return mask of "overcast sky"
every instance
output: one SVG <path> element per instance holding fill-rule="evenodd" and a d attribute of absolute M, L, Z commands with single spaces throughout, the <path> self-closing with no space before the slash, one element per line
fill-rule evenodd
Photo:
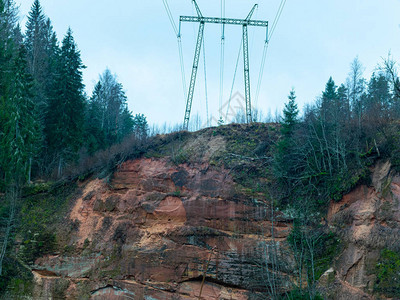
<path fill-rule="evenodd" d="M 269 46 L 264 77 L 257 106 L 265 112 L 281 110 L 291 88 L 295 87 L 300 107 L 312 101 L 321 93 L 330 75 L 339 84 L 345 81 L 352 60 L 358 56 L 365 68 L 365 77 L 369 78 L 376 66 L 390 52 L 400 62 L 400 0 L 288 0 Z M 83 76 L 89 96 L 99 75 L 108 67 L 118 78 L 125 88 L 131 110 L 135 113 L 142 113 L 146 115 L 150 123 L 182 123 L 185 107 L 182 86 L 177 42 L 161 0 L 150 1 L 126 0 L 41 0 L 44 12 L 51 20 L 60 41 L 70 25 L 86 68 Z M 218 116 L 220 61 L 220 39 L 221 29 L 218 25 L 206 24 L 205 34 L 206 64 L 210 114 Z M 259 7 L 252 19 L 269 20 L 271 25 L 282 0 L 226 0 L 226 17 L 245 18 L 255 3 L 259 3 Z M 241 27 L 228 27 L 226 31 L 226 43 L 224 87 L 224 103 L 228 100 L 241 39 Z M 261 28 L 251 28 L 249 32 L 252 94 L 255 95 L 266 31 Z M 182 23 L 182 36 L 186 81 L 189 81 L 198 24 Z M 206 113 L 203 63 L 201 59 L 192 114 L 198 113 L 205 119 Z M 180 15 L 194 15 L 191 0 L 168 0 L 171 10 L 177 24 Z M 221 16 L 220 0 L 197 0 L 204 16 Z M 33 0 L 15 0 L 20 6 L 22 29 Z M 243 92 L 243 60 L 241 56 L 234 92 Z"/>

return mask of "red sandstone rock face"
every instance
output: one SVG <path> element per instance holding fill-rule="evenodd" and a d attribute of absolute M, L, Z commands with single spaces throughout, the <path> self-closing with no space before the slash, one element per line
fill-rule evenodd
<path fill-rule="evenodd" d="M 166 159 L 139 159 L 124 163 L 109 182 L 97 179 L 87 183 L 68 216 L 69 220 L 79 225 L 70 238 L 70 245 L 76 248 L 75 254 L 43 257 L 36 262 L 38 270 L 34 271 L 35 283 L 34 294 L 37 299 L 57 297 L 58 291 L 64 291 L 62 297 L 69 299 L 78 299 L 89 296 L 93 299 L 196 299 L 200 293 L 202 277 L 208 260 L 207 278 L 202 290 L 202 299 L 245 299 L 266 287 L 260 266 L 271 258 L 264 256 L 265 245 L 271 244 L 271 220 L 268 207 L 262 201 L 250 199 L 239 192 L 228 171 L 214 168 L 206 164 L 196 164 L 175 166 Z M 400 236 L 400 176 L 392 175 L 389 162 L 380 162 L 372 170 L 372 186 L 358 186 L 340 201 L 331 203 L 327 217 L 328 223 L 344 242 L 345 248 L 335 260 L 332 268 L 321 277 L 320 286 L 331 299 L 374 299 L 371 295 L 375 277 L 372 271 L 382 249 L 397 247 Z M 284 242 L 292 226 L 279 213 L 273 226 L 275 241 L 281 242 L 282 256 L 285 249 Z M 289 255 L 281 259 L 289 264 L 280 266 L 282 271 L 291 274 L 294 269 Z M 329 279 L 334 273 L 334 280 Z"/>
<path fill-rule="evenodd" d="M 343 197 L 341 201 L 336 203 L 332 202 L 329 209 L 328 218 L 329 224 L 342 238 L 346 247 L 337 259 L 334 267 L 336 275 L 334 299 L 374 299 L 371 295 L 375 280 L 374 269 L 382 249 L 386 248 L 393 249 L 399 247 L 400 229 L 399 223 L 400 219 L 399 209 L 400 191 L 400 176 L 392 174 L 389 162 L 379 162 L 371 171 L 372 186 L 361 185 L 356 188 L 351 192 Z"/>
<path fill-rule="evenodd" d="M 199 295 L 205 266 L 209 261 L 206 282 L 201 293 L 204 299 L 247 299 L 250 292 L 265 289 L 265 283 L 260 266 L 270 258 L 264 256 L 264 246 L 271 242 L 271 226 L 268 208 L 263 202 L 247 198 L 239 192 L 227 170 L 215 169 L 207 164 L 173 165 L 166 159 L 139 159 L 122 164 L 109 183 L 98 179 L 87 183 L 80 198 L 76 202 L 69 216 L 70 221 L 80 224 L 77 230 L 70 239 L 78 253 L 74 257 L 57 256 L 40 258 L 37 262 L 38 267 L 52 272 L 53 278 L 36 273 L 36 296 L 47 297 L 52 289 L 39 287 L 58 283 L 67 278 L 68 292 L 66 298 L 75 299 L 84 294 L 83 285 L 93 299 L 158 299 L 193 299 Z M 285 240 L 290 230 L 290 225 L 284 222 L 274 223 L 274 233 L 277 240 Z M 282 266 L 282 272 L 291 273 L 288 267 Z"/>

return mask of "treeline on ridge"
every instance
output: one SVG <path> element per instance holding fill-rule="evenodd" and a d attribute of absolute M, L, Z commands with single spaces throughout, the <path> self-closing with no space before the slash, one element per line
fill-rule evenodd
<path fill-rule="evenodd" d="M 75 163 L 80 156 L 88 156 L 122 142 L 124 138 L 134 133 L 139 138 L 146 137 L 148 129 L 146 118 L 141 114 L 133 116 L 127 105 L 127 99 L 122 84 L 118 82 L 116 76 L 106 69 L 98 81 L 90 98 L 85 95 L 82 74 L 84 66 L 71 29 L 69 29 L 60 43 L 49 19 L 43 12 L 39 0 L 35 0 L 29 13 L 24 33 L 18 22 L 18 10 L 13 0 L 0 0 L 0 190 L 12 183 L 20 184 L 36 178 L 60 177 L 66 167 Z"/>
<path fill-rule="evenodd" d="M 344 192 L 347 192 L 358 183 L 369 178 L 369 166 L 378 158 L 390 158 L 394 166 L 400 164 L 400 83 L 397 73 L 395 62 L 390 55 L 376 70 L 372 75 L 369 81 L 363 77 L 363 67 L 357 57 L 351 64 L 351 69 L 345 84 L 336 85 L 333 79 L 329 78 L 324 90 L 314 103 L 306 106 L 301 117 L 296 102 L 295 90 L 291 91 L 284 109 L 281 124 L 281 137 L 275 149 L 274 166 L 274 174 L 280 186 L 282 204 L 303 207 L 308 205 L 318 207 L 326 205 L 330 199 L 340 200 Z"/>

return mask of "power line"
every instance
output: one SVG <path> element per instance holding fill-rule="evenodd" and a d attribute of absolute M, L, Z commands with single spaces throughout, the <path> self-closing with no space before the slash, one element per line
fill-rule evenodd
<path fill-rule="evenodd" d="M 253 53 L 255 40 L 255 31 L 253 30 L 251 41 L 250 53 Z M 257 20 L 258 18 L 259 9 L 257 5 L 255 12 L 255 18 L 253 19 Z"/>
<path fill-rule="evenodd" d="M 261 64 L 260 66 L 259 77 L 257 86 L 255 103 L 257 107 L 259 95 L 261 87 L 263 76 L 265 68 L 266 58 L 270 41 L 279 21 L 286 3 L 286 0 L 281 0 L 280 4 L 278 8 L 277 13 L 274 20 L 269 34 L 265 42 L 264 47 Z"/>
<path fill-rule="evenodd" d="M 269 46 L 268 42 L 265 42 L 264 47 L 261 64 L 260 65 L 259 77 L 258 80 L 256 93 L 255 104 L 256 108 L 258 104 L 259 95 L 261 87 L 263 76 L 265 68 L 266 58 L 268 50 L 268 46 Z"/>
<path fill-rule="evenodd" d="M 225 119 L 227 119 L 230 107 L 230 105 L 233 93 L 234 86 L 236 78 L 239 61 L 241 54 L 243 42 L 243 36 L 240 43 L 239 52 L 237 58 L 233 80 L 232 85 L 228 102 L 227 110 L 226 112 Z"/>
<path fill-rule="evenodd" d="M 173 18 L 172 14 L 169 7 L 167 0 L 163 0 L 163 3 L 167 14 L 172 27 L 174 31 L 176 36 L 178 36 L 178 30 Z"/>
<path fill-rule="evenodd" d="M 181 38 L 179 35 L 178 40 L 178 49 L 180 58 L 181 74 L 183 90 L 184 98 L 185 103 L 186 101 L 187 96 L 186 93 L 187 90 L 186 83 L 185 71 L 183 54 Z"/>
<path fill-rule="evenodd" d="M 203 38 L 203 55 L 204 69 L 205 87 L 205 92 L 206 108 L 207 126 L 208 127 L 210 127 L 209 119 L 208 104 L 208 95 L 207 80 L 206 63 L 206 59 L 205 42 L 205 38 Z"/>
<path fill-rule="evenodd" d="M 279 6 L 277 14 L 275 18 L 271 29 L 270 34 L 268 38 L 268 42 L 270 41 L 278 23 L 283 11 L 284 7 L 286 3 L 286 0 L 282 0 L 280 6 Z"/>
<path fill-rule="evenodd" d="M 180 33 L 180 29 L 178 32 L 178 29 L 175 23 L 169 6 L 167 0 L 163 0 L 164 7 L 174 32 L 177 38 L 179 56 L 180 60 L 181 73 L 184 102 L 186 102 L 186 96 L 187 98 L 186 91 L 187 90 L 186 83 L 185 71 L 183 53 L 181 36 Z"/>

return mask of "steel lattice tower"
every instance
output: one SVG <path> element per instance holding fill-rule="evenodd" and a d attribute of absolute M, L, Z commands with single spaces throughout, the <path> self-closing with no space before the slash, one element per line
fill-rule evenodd
<path fill-rule="evenodd" d="M 246 117 L 247 123 L 252 123 L 252 121 L 250 86 L 250 70 L 249 59 L 248 36 L 248 26 L 257 26 L 266 27 L 267 31 L 267 38 L 268 36 L 268 21 L 250 20 L 253 14 L 258 5 L 256 4 L 249 13 L 246 19 L 218 18 L 214 17 L 204 17 L 201 12 L 195 0 L 193 0 L 198 16 L 180 16 L 179 32 L 181 27 L 181 22 L 199 22 L 200 24 L 197 39 L 193 64 L 186 106 L 184 122 L 184 129 L 188 130 L 189 121 L 193 99 L 198 67 L 202 43 L 203 43 L 205 23 L 232 25 L 241 25 L 243 28 L 243 44 L 244 66 L 245 93 L 246 109 Z"/>

